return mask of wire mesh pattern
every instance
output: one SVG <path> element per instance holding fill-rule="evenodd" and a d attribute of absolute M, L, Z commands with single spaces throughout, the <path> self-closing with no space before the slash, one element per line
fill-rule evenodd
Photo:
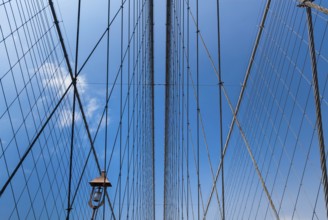
<path fill-rule="evenodd" d="M 167 23 L 166 76 L 167 90 L 166 94 L 165 163 L 164 219 L 306 219 L 325 219 L 327 214 L 321 161 L 317 112 L 313 80 L 313 59 L 310 53 L 311 47 L 315 49 L 315 54 L 318 76 L 323 128 L 323 138 L 327 140 L 327 61 L 327 15 L 316 9 L 310 9 L 313 21 L 308 25 L 307 8 L 296 1 L 262 1 L 257 37 L 238 101 L 229 99 L 236 92 L 220 80 L 220 39 L 218 45 L 209 40 L 211 35 L 219 39 L 220 6 L 213 12 L 207 10 L 205 14 L 218 22 L 212 22 L 201 16 L 204 6 L 199 1 L 173 1 L 167 0 Z M 233 118 L 230 128 L 223 128 L 224 147 L 222 163 L 220 149 L 220 110 L 220 105 L 223 109 L 223 117 Z M 313 25 L 314 47 L 310 44 L 309 33 Z M 315 2 L 322 7 L 327 7 L 327 1 Z M 223 102 L 219 104 L 220 88 L 224 96 Z M 230 73 L 222 69 L 223 77 Z M 217 1 L 211 1 L 212 9 Z M 212 97 L 203 97 L 210 92 Z"/>
<path fill-rule="evenodd" d="M 150 219 L 155 216 L 154 199 L 154 160 L 153 63 L 153 9 L 152 1 L 123 1 L 119 4 L 101 3 L 100 7 L 107 10 L 97 12 L 105 16 L 107 23 L 101 27 L 101 34 L 96 36 L 99 32 L 82 37 L 84 25 L 83 17 L 85 12 L 81 0 L 75 9 L 78 15 L 76 39 L 75 56 L 67 49 L 72 47 L 61 19 L 60 1 L 15 1 L 0 2 L 0 125 L 0 188 L 0 211 L 2 219 L 90 219 L 92 209 L 88 207 L 91 190 L 88 182 L 98 176 L 101 170 L 106 170 L 108 177 L 114 186 L 106 192 L 105 204 L 96 214 L 96 218 L 109 219 L 123 218 Z M 121 38 L 117 39 L 111 32 L 119 32 Z M 99 61 L 95 66 L 91 61 L 95 56 Z M 88 76 L 87 72 L 96 72 L 98 75 Z"/>
<path fill-rule="evenodd" d="M 310 8 L 314 3 L 296 1 L 264 0 L 259 2 L 258 27 L 243 84 L 231 86 L 233 68 L 221 68 L 221 60 L 226 56 L 220 27 L 222 6 L 218 0 L 199 1 L 195 0 L 167 0 L 166 17 L 166 53 L 164 169 L 163 219 L 326 219 L 328 209 L 328 188 L 324 142 L 327 138 L 328 92 L 328 45 L 327 34 L 328 18 L 323 9 L 328 8 L 327 0 L 315 2 L 319 7 Z M 155 211 L 154 64 L 154 17 L 152 0 L 126 0 L 89 3 L 79 0 L 74 8 L 77 17 L 74 26 L 65 19 L 74 11 L 63 1 L 25 0 L 0 1 L 0 219 L 90 219 L 92 210 L 88 206 L 91 190 L 89 182 L 105 170 L 113 187 L 108 189 L 104 197 L 104 204 L 95 214 L 95 219 L 158 219 Z M 232 120 L 229 127 L 225 126 L 227 118 Z M 230 98 L 239 94 L 238 100 Z"/>

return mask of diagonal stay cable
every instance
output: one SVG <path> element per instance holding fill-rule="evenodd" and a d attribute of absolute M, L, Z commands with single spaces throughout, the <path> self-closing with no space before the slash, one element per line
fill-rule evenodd
<path fill-rule="evenodd" d="M 227 94 L 225 89 L 223 86 L 223 91 L 228 101 L 229 106 L 232 112 L 238 127 L 248 151 L 259 178 L 261 182 L 263 188 L 267 196 L 276 219 L 279 219 L 279 217 L 273 202 L 265 183 L 261 173 L 259 169 L 256 161 L 253 154 L 249 144 L 246 138 L 246 136 L 242 128 L 235 112 L 233 108 L 230 100 L 227 96 Z"/>
<path fill-rule="evenodd" d="M 71 205 L 72 204 L 73 204 L 75 199 L 82 180 L 82 178 L 86 169 L 87 164 L 89 160 L 92 150 L 91 148 L 86 159 L 86 161 L 83 169 L 78 182 L 77 187 L 74 194 Z M 106 105 L 103 110 L 102 115 L 99 122 L 97 127 L 96 132 L 93 138 L 93 143 L 96 141 L 101 125 L 105 116 L 106 110 Z M 115 79 L 112 87 L 106 100 L 106 101 L 107 106 L 110 99 L 114 89 L 120 72 L 121 67 L 121 65 L 117 71 Z M 114 148 L 113 149 L 111 153 L 111 156 L 109 161 L 111 161 L 111 158 L 113 154 Z M 140 53 L 140 49 L 139 48 L 137 59 L 139 58 Z M 133 34 L 131 37 L 130 42 L 131 42 L 133 37 L 135 33 L 135 30 Z M 127 55 L 127 51 L 126 51 L 123 57 L 123 61 L 125 58 L 126 53 Z M 115 140 L 116 140 L 119 129 L 117 129 L 116 137 Z M 136 68 L 136 65 L 135 63 L 133 70 L 137 69 Z M 111 203 L 110 206 L 111 209 L 113 213 L 112 205 Z M 115 220 L 115 216 L 111 216 L 114 218 Z M 109 168 L 110 167 L 107 167 L 107 171 Z M 139 20 L 138 18 L 137 22 L 137 24 Z M 107 198 L 108 200 L 110 199 L 108 198 Z"/>
<path fill-rule="evenodd" d="M 241 102 L 243 98 L 245 89 L 247 85 L 248 80 L 253 64 L 254 60 L 262 33 L 271 2 L 271 0 L 267 0 L 267 2 L 265 8 L 259 28 L 259 30 L 255 41 L 254 46 L 249 63 L 245 76 L 243 83 L 241 92 L 238 99 L 237 105 L 234 112 L 237 116 L 238 114 Z M 222 167 L 222 160 L 221 160 L 219 165 L 217 171 L 214 183 L 213 184 L 211 192 L 207 205 L 206 210 L 204 214 L 206 215 L 208 209 L 213 195 L 214 189 L 216 188 L 216 184 L 220 171 Z M 233 118 L 230 127 L 225 144 L 223 152 L 223 158 L 224 158 L 229 144 L 231 135 L 235 124 L 235 118 Z M 200 37 L 208 55 L 211 61 L 213 68 L 219 78 L 218 72 L 216 68 L 208 50 L 203 39 L 201 32 L 199 33 Z M 190 12 L 191 16 L 193 17 L 191 10 Z"/>
<path fill-rule="evenodd" d="M 202 114 L 199 108 L 199 119 L 202 130 L 202 133 L 203 135 L 206 148 L 207 154 L 208 159 L 210 167 L 213 180 L 213 181 L 215 180 L 214 175 L 213 165 L 212 164 L 210 155 L 209 150 L 209 148 L 205 131 L 205 129 Z M 191 76 L 191 72 L 190 68 L 188 68 L 187 73 L 190 77 L 191 80 L 194 93 L 194 97 L 196 101 L 197 99 L 197 92 L 195 86 L 195 84 L 192 77 Z M 219 210 L 222 215 L 222 209 L 219 198 L 217 188 L 215 188 L 217 201 L 218 201 L 219 209 Z M 200 32 L 199 31 L 200 37 L 201 39 L 204 44 L 204 41 L 202 37 Z M 186 58 L 188 59 L 187 55 L 185 50 L 184 49 Z M 178 24 L 177 25 L 181 27 L 178 22 Z"/>
<path fill-rule="evenodd" d="M 215 180 L 215 178 L 212 164 L 210 155 L 208 143 L 206 134 L 204 125 L 203 118 L 201 111 L 199 111 L 199 115 L 200 123 L 202 130 L 202 132 L 206 148 L 207 154 L 208 159 L 211 171 L 211 173 L 213 181 Z M 194 81 L 191 76 L 191 72 L 189 68 L 188 74 L 189 73 L 194 93 L 194 98 L 196 99 L 197 96 L 196 91 L 195 85 Z M 219 210 L 221 214 L 223 214 L 222 207 L 222 206 L 219 199 L 217 188 L 215 187 L 217 201 L 219 206 Z"/>
<path fill-rule="evenodd" d="M 91 135 L 89 127 L 81 100 L 76 83 L 73 83 L 74 89 L 75 89 L 75 93 L 81 113 L 82 117 L 90 144 L 94 157 L 99 173 L 100 175 L 101 171 L 100 164 L 98 158 L 94 145 Z M 68 55 L 61 32 L 59 25 L 59 24 L 52 0 L 49 0 L 49 3 L 54 22 L 57 30 L 57 32 L 62 48 L 66 62 L 72 82 L 75 82 L 74 77 L 71 65 L 69 61 Z M 108 194 L 106 194 L 109 204 L 111 207 L 111 203 L 109 200 Z M 114 213 L 112 209 L 112 214 L 114 217 Z"/>
<path fill-rule="evenodd" d="M 60 99 L 57 104 L 52 111 L 43 125 L 38 133 L 33 140 L 30 145 L 21 158 L 19 162 L 13 171 L 0 191 L 0 197 L 2 196 L 5 191 L 7 187 L 10 183 L 13 178 L 23 163 L 26 158 L 29 154 L 35 144 L 42 133 L 44 129 L 45 129 L 53 115 L 54 115 L 61 103 L 68 93 L 72 85 L 72 82 L 68 87 L 65 92 Z"/>

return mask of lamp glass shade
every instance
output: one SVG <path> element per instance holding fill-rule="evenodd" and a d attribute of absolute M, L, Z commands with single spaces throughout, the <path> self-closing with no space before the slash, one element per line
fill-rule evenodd
<path fill-rule="evenodd" d="M 94 191 L 93 198 L 94 203 L 95 202 L 99 202 L 100 201 L 102 196 L 102 193 L 99 188 L 95 193 Z"/>

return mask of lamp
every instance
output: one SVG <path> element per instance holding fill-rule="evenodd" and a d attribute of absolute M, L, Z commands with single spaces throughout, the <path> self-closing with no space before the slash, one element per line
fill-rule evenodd
<path fill-rule="evenodd" d="M 93 210 L 93 212 L 91 220 L 93 220 L 95 216 L 96 210 L 104 204 L 104 197 L 106 190 L 107 187 L 111 187 L 112 185 L 108 180 L 106 176 L 106 172 L 102 170 L 101 175 L 101 176 L 96 178 L 89 182 L 92 188 L 91 195 L 90 193 L 89 205 Z"/>

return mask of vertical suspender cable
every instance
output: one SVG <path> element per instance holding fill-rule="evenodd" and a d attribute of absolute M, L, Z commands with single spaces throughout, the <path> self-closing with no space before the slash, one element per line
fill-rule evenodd
<path fill-rule="evenodd" d="M 105 111 L 106 116 L 105 117 L 105 132 L 104 157 L 104 170 L 107 175 L 107 169 L 106 171 L 107 165 L 107 157 L 108 137 L 108 104 L 107 100 L 109 95 L 109 48 L 110 32 L 108 28 L 107 35 L 107 46 L 106 65 L 106 86 Z M 108 0 L 107 17 L 107 26 L 109 29 L 110 23 L 110 0 Z M 105 220 L 106 200 L 104 200 L 103 211 L 103 220 Z"/>
<path fill-rule="evenodd" d="M 187 81 L 186 85 L 187 89 L 187 194 L 187 209 L 186 211 L 187 219 L 189 219 L 189 190 L 190 186 L 189 181 L 189 123 L 190 125 L 189 118 L 189 73 L 190 69 L 189 52 L 189 45 L 190 41 L 189 36 L 189 19 L 190 9 L 189 0 L 187 0 L 187 75 Z"/>
<path fill-rule="evenodd" d="M 239 109 L 244 95 L 245 89 L 247 85 L 249 76 L 252 68 L 257 51 L 258 47 L 262 34 L 268 13 L 270 8 L 271 2 L 271 0 L 267 0 L 264 12 L 262 16 L 261 22 L 259 28 L 252 52 L 246 72 L 243 83 L 241 92 L 240 93 L 235 110 L 235 114 L 238 115 Z M 208 209 L 214 192 L 219 174 L 222 167 L 223 161 L 221 160 L 217 170 L 214 183 L 213 183 L 209 199 L 208 199 L 206 207 L 205 212 L 206 213 Z M 229 130 L 225 143 L 223 152 L 223 156 L 224 158 L 226 152 L 229 145 L 230 140 L 235 124 L 235 118 L 233 118 L 229 128 Z"/>
<path fill-rule="evenodd" d="M 171 28 L 172 24 L 171 13 L 171 0 L 167 0 L 166 9 L 166 71 L 165 69 L 166 73 L 165 100 L 165 123 L 164 152 L 164 205 L 163 218 L 164 220 L 168 219 L 167 216 L 170 213 L 167 213 L 169 209 L 168 198 L 169 191 L 168 186 L 170 180 L 166 177 L 168 177 L 169 167 L 167 166 L 169 161 L 169 150 L 170 146 L 169 139 L 169 119 L 168 121 L 169 116 L 170 94 L 170 86 L 171 78 L 170 74 L 171 68 Z"/>
<path fill-rule="evenodd" d="M 153 218 L 155 218 L 155 123 L 154 125 L 155 121 L 154 108 L 155 110 L 154 101 L 154 11 L 153 13 L 154 7 L 154 1 L 150 0 L 149 5 L 149 13 L 150 21 L 149 25 L 150 31 L 149 29 L 150 39 L 150 79 L 151 97 L 151 115 L 152 113 L 151 124 L 152 136 L 151 138 L 152 144 L 151 148 L 152 152 L 152 193 L 153 200 L 152 201 L 153 208 L 152 213 Z"/>
<path fill-rule="evenodd" d="M 328 218 L 328 187 L 327 172 L 326 163 L 325 148 L 322 123 L 321 108 L 319 89 L 318 79 L 317 72 L 317 67 L 315 49 L 312 20 L 312 15 L 311 8 L 307 7 L 306 8 L 307 20 L 308 26 L 309 48 L 311 59 L 312 69 L 313 87 L 315 99 L 316 114 L 317 120 L 318 137 L 320 153 L 320 158 L 322 174 L 322 177 L 324 192 L 327 216 Z"/>
<path fill-rule="evenodd" d="M 185 104 L 185 90 L 184 86 L 185 80 L 185 75 L 184 64 L 185 66 L 184 57 L 185 48 L 184 37 L 184 32 L 185 27 L 184 23 L 184 19 L 185 13 L 184 15 L 185 6 L 183 0 L 182 2 L 181 0 L 180 5 L 182 4 L 182 45 L 183 45 L 181 58 L 182 58 L 182 83 L 182 89 L 181 87 L 182 93 L 182 111 L 181 109 L 182 115 L 182 121 L 181 125 L 182 129 L 182 146 L 181 155 L 182 177 L 182 200 L 181 198 L 182 205 L 181 203 L 182 211 L 182 220 L 184 219 L 184 181 L 185 183 L 184 174 L 184 156 L 185 142 L 184 137 L 185 139 L 184 124 L 184 114 L 185 108 L 184 110 Z"/>
<path fill-rule="evenodd" d="M 221 171 L 222 179 L 222 219 L 225 220 L 225 214 L 224 185 L 224 165 L 223 146 L 223 133 L 222 128 L 223 130 L 222 113 L 222 86 L 223 86 L 221 70 L 221 47 L 220 28 L 220 9 L 219 0 L 217 0 L 217 30 L 218 50 L 218 61 L 219 81 L 219 108 L 220 120 L 220 146 L 222 166 Z"/>
<path fill-rule="evenodd" d="M 128 114 L 127 124 L 128 128 L 127 143 L 128 147 L 127 148 L 127 153 L 128 157 L 127 162 L 127 184 L 126 182 L 127 188 L 127 214 L 126 218 L 127 220 L 129 219 L 130 203 L 130 165 L 129 167 L 130 159 L 130 127 L 129 129 L 130 123 L 130 52 L 131 48 L 130 45 L 131 45 L 129 40 L 130 38 L 130 26 L 131 14 L 130 16 L 131 11 L 130 10 L 131 4 L 130 0 L 128 2 L 128 32 L 127 36 L 128 44 L 128 86 L 128 93 L 127 97 L 128 101 Z"/>
<path fill-rule="evenodd" d="M 73 80 L 74 89 L 73 100 L 72 120 L 72 130 L 71 137 L 70 156 L 69 175 L 68 195 L 68 201 L 67 214 L 66 219 L 69 220 L 70 216 L 70 213 L 72 209 L 70 202 L 71 203 L 70 199 L 71 195 L 72 172 L 73 160 L 74 140 L 75 120 L 76 100 L 77 87 L 76 83 L 77 71 L 78 59 L 79 39 L 80 21 L 81 1 L 82 0 L 78 0 L 78 13 L 77 24 L 76 43 L 75 63 L 74 76 L 72 80 Z"/>
<path fill-rule="evenodd" d="M 197 180 L 198 194 L 197 198 L 198 204 L 197 206 L 198 210 L 198 220 L 200 219 L 200 156 L 200 152 L 199 147 L 200 149 L 199 130 L 199 110 L 200 112 L 199 105 L 199 4 L 198 0 L 196 0 L 196 46 L 196 74 L 197 90 L 196 95 L 197 93 Z"/>
<path fill-rule="evenodd" d="M 122 206 L 121 202 L 122 180 L 122 126 L 123 114 L 122 116 L 123 106 L 122 108 L 123 100 L 122 98 L 123 94 L 123 13 L 123 4 L 124 4 L 123 0 L 121 2 L 121 50 L 120 54 L 121 58 L 120 65 L 120 125 L 119 123 L 120 129 L 120 146 L 119 155 L 120 153 L 119 159 L 120 157 L 119 166 L 120 167 L 119 174 L 119 219 L 121 219 Z"/>

